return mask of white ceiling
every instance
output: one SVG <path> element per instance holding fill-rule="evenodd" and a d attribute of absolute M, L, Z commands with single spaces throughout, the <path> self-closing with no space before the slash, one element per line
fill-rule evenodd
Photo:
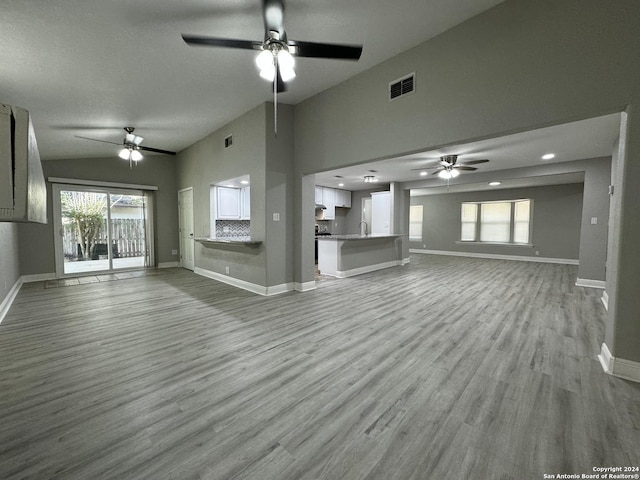
<path fill-rule="evenodd" d="M 105 157 L 116 154 L 112 145 L 74 138 L 78 135 L 119 142 L 124 137 L 123 126 L 133 126 L 145 145 L 179 152 L 253 107 L 271 99 L 269 84 L 259 78 L 254 63 L 255 52 L 228 49 L 188 47 L 181 39 L 180 33 L 261 40 L 263 36 L 260 0 L 108 0 L 2 0 L 0 16 L 0 102 L 25 108 L 31 112 L 42 159 Z M 284 103 L 295 104 L 436 35 L 497 4 L 503 0 L 369 0 L 288 0 L 285 27 L 290 39 L 335 43 L 364 44 L 360 62 L 317 59 L 297 59 L 297 77 L 280 99 Z"/>
<path fill-rule="evenodd" d="M 316 174 L 316 184 L 326 186 L 351 190 L 370 189 L 374 184 L 364 182 L 364 175 L 375 175 L 381 185 L 393 181 L 410 183 L 413 195 L 418 194 L 441 193 L 445 191 L 466 191 L 491 188 L 486 183 L 473 183 L 472 176 L 478 173 L 507 170 L 536 166 L 552 163 L 611 156 L 614 144 L 619 135 L 620 127 L 620 114 L 616 113 L 569 123 L 428 151 L 368 163 L 360 165 Z M 474 172 L 462 172 L 456 181 L 464 184 L 447 188 L 446 182 L 433 175 L 433 170 L 427 170 L 428 176 L 420 176 L 421 168 L 437 167 L 440 155 L 458 154 L 458 163 L 478 159 L 490 159 L 488 163 L 473 165 L 479 169 Z M 578 182 L 583 181 L 579 175 L 557 176 L 546 175 L 536 178 L 511 178 L 500 187 L 508 188 Z M 556 158 L 547 161 L 540 159 L 546 153 L 554 153 Z"/>

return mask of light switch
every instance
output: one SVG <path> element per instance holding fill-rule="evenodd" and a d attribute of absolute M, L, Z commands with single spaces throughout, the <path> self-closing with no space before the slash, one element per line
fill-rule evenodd
<path fill-rule="evenodd" d="M 280 221 L 280 217 L 279 213 L 273 213 L 273 221 Z"/>
<path fill-rule="evenodd" d="M 591 223 L 592 225 L 596 225 L 598 222 L 598 221 L 597 217 L 591 217 Z"/>

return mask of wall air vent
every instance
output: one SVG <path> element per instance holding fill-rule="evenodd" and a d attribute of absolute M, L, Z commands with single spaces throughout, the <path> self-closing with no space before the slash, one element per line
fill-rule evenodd
<path fill-rule="evenodd" d="M 234 136 L 230 135 L 224 138 L 224 149 L 229 148 L 233 146 L 233 137 Z"/>
<path fill-rule="evenodd" d="M 393 100 L 405 95 L 415 92 L 415 73 L 411 73 L 389 83 L 389 101 Z"/>

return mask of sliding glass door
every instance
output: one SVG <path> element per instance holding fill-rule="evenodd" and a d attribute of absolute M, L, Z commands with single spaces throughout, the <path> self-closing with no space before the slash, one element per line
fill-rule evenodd
<path fill-rule="evenodd" d="M 149 230 L 151 225 L 149 202 L 147 196 L 141 191 L 72 186 L 55 184 L 54 189 L 54 218 L 56 233 L 56 270 L 59 277 L 85 274 L 93 272 L 107 272 L 124 269 L 141 268 L 150 265 L 151 250 Z"/>

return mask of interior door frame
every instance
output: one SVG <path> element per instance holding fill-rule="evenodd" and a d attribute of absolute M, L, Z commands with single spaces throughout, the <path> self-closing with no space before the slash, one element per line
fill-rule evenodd
<path fill-rule="evenodd" d="M 181 202 L 182 196 L 185 192 L 190 192 L 191 196 L 191 222 L 192 228 L 195 228 L 194 220 L 193 201 L 193 186 L 178 190 L 177 194 L 178 196 L 178 220 L 179 234 L 180 262 L 179 260 L 180 267 L 195 271 L 195 245 L 194 232 L 190 233 L 189 239 L 183 238 L 182 233 L 182 229 L 183 223 Z M 184 264 L 183 260 L 185 249 L 184 241 L 191 241 L 191 250 L 193 253 L 193 268 L 190 268 Z"/>

